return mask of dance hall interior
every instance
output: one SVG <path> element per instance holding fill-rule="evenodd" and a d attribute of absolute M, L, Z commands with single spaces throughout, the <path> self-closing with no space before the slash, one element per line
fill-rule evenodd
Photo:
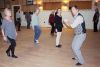
<path fill-rule="evenodd" d="M 100 0 L 0 0 L 0 67 L 100 67 Z M 55 16 L 50 19 L 50 15 L 51 16 Z M 9 12 L 11 12 L 11 13 L 10 17 L 9 16 Z M 13 38 L 15 34 L 15 38 L 13 40 Z M 16 42 L 16 46 L 14 46 L 15 44 Z M 9 17 L 10 19 L 10 21 L 9 22 Z M 13 33 L 16 32 L 16 34 Z M 52 21 L 54 22 L 49 22 Z"/>

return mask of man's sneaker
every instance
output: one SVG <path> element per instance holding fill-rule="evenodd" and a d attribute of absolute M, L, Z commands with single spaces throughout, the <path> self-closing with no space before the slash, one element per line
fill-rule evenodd
<path fill-rule="evenodd" d="M 60 45 L 56 45 L 56 47 L 61 48 L 62 45 L 58 44 Z"/>
<path fill-rule="evenodd" d="M 78 63 L 75 64 L 78 66 L 82 65 L 82 64 L 78 62 Z"/>
<path fill-rule="evenodd" d="M 39 44 L 39 41 L 37 40 L 34 41 L 36 42 L 34 43 Z"/>

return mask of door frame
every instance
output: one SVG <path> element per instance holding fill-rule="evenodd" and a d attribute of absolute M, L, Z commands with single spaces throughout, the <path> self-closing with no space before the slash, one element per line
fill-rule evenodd
<path fill-rule="evenodd" d="M 11 9 L 12 7 L 12 17 L 14 21 L 14 8 L 15 6 L 19 6 L 21 11 L 21 5 L 12 5 Z"/>

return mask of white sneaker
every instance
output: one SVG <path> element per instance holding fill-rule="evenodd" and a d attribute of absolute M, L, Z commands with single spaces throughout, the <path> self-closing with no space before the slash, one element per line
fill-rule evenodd
<path fill-rule="evenodd" d="M 40 41 L 36 40 L 36 43 L 39 44 L 39 42 Z"/>

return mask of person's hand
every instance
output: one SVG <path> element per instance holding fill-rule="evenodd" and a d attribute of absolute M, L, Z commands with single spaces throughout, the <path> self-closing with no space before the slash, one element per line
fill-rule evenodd
<path fill-rule="evenodd" d="M 18 35 L 16 31 L 16 37 Z"/>
<path fill-rule="evenodd" d="M 7 41 L 7 37 L 5 36 L 3 36 L 4 41 Z"/>

